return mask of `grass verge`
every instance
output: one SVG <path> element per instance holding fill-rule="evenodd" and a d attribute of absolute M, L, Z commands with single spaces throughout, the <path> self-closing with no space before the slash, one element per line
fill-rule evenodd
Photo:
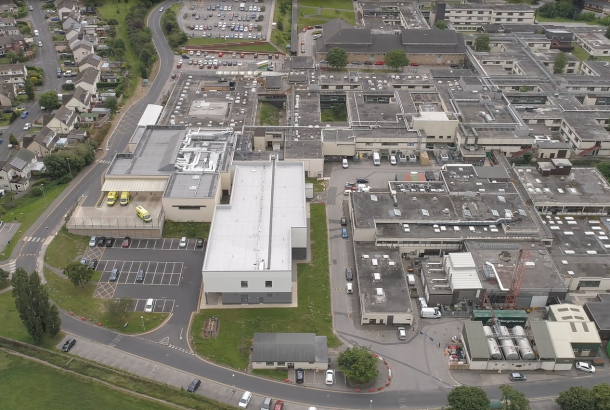
<path fill-rule="evenodd" d="M 7 211 L 3 218 L 7 223 L 15 220 L 20 223 L 19 231 L 15 231 L 11 241 L 0 255 L 0 260 L 5 260 L 9 258 L 14 248 L 19 241 L 23 232 L 27 231 L 30 227 L 56 198 L 63 192 L 67 185 L 59 185 L 51 186 L 45 185 L 45 195 L 41 197 L 32 197 L 27 195 L 14 201 L 11 201 L 12 196 L 6 196 L 0 199 L 0 205 L 7 207 Z M 11 202 L 11 210 L 6 204 Z"/>
<path fill-rule="evenodd" d="M 323 192 L 326 188 L 325 183 L 326 182 L 322 180 L 320 181 L 313 177 L 309 177 L 305 179 L 307 183 L 313 183 L 314 185 L 314 192 Z"/>
<path fill-rule="evenodd" d="M 286 46 L 291 44 L 291 26 L 290 22 L 292 10 L 288 10 L 284 15 L 279 11 L 281 10 L 280 5 L 281 1 L 275 1 L 274 15 L 273 13 L 274 20 L 277 24 L 277 28 L 271 32 L 271 39 L 273 43 L 283 51 L 287 50 Z M 283 30 L 279 30 L 280 26 Z"/>
<path fill-rule="evenodd" d="M 121 392 L 99 383 L 71 374 L 16 356 L 0 351 L 0 379 L 5 380 L 0 385 L 0 397 L 3 397 L 3 407 L 10 409 L 27 409 L 56 408 L 89 410 L 98 409 L 127 408 L 131 410 L 168 410 L 174 408 L 159 403 Z M 35 390 L 37 394 L 30 394 Z"/>
<path fill-rule="evenodd" d="M 278 370 L 258 369 L 253 369 L 252 372 L 253 374 L 265 377 L 271 379 L 273 379 L 283 381 L 288 378 L 287 377 L 287 371 L 285 370 Z"/>
<path fill-rule="evenodd" d="M 228 50 L 237 51 L 264 52 L 269 52 L 274 53 L 278 51 L 274 46 L 268 43 L 255 43 L 254 40 L 249 44 L 248 40 L 240 39 L 232 39 L 210 38 L 189 38 L 184 46 L 189 47 L 187 46 L 218 45 L 223 45 L 223 49 L 218 51 Z"/>
<path fill-rule="evenodd" d="M 117 318 L 109 317 L 106 312 L 105 303 L 108 299 L 94 298 L 93 295 L 96 285 L 91 283 L 87 284 L 82 288 L 76 287 L 68 280 L 60 277 L 48 269 L 45 269 L 45 276 L 48 282 L 49 296 L 56 304 L 66 311 L 73 312 L 76 317 L 84 317 L 89 321 L 95 323 L 101 323 L 104 327 L 127 334 L 139 333 L 151 330 L 159 326 L 167 317 L 168 313 L 148 313 L 145 315 L 141 312 L 129 312 L 121 318 Z M 126 328 L 122 328 L 125 323 L 131 324 Z M 144 329 L 142 326 L 142 319 L 144 323 Z"/>
<path fill-rule="evenodd" d="M 300 0 L 299 3 L 299 7 L 312 7 L 319 8 L 334 9 L 353 10 L 352 0 Z"/>
<path fill-rule="evenodd" d="M 166 220 L 163 227 L 163 238 L 180 238 L 184 236 L 190 239 L 203 238 L 209 238 L 210 223 L 202 222 L 178 222 Z"/>
<path fill-rule="evenodd" d="M 265 102 L 261 104 L 260 117 L 260 125 L 264 125 L 277 126 L 279 125 L 280 113 L 280 109 L 269 103 Z"/>
<path fill-rule="evenodd" d="M 335 347 L 341 344 L 332 331 L 332 319 L 330 305 L 330 296 L 326 218 L 325 206 L 321 204 L 311 204 L 311 263 L 302 263 L 298 265 L 298 308 L 207 309 L 196 315 L 191 329 L 192 345 L 199 355 L 232 368 L 245 369 L 248 364 L 248 358 L 252 339 L 255 332 L 307 332 L 328 336 L 328 347 Z M 210 316 L 217 316 L 220 320 L 220 332 L 216 339 L 202 338 L 201 331 L 205 319 Z"/>
<path fill-rule="evenodd" d="M 75 260 L 79 256 L 83 255 L 88 245 L 89 237 L 82 236 L 69 233 L 66 228 L 63 226 L 48 247 L 45 254 L 45 262 L 58 269 L 64 269 L 67 265 Z"/>
<path fill-rule="evenodd" d="M 33 344 L 33 341 L 27 332 L 25 327 L 19 317 L 19 315 L 16 309 L 14 300 L 11 291 L 0 294 L 0 323 L 2 324 L 0 327 L 0 335 L 23 342 Z M 46 337 L 42 342 L 41 346 L 49 348 L 53 348 L 63 337 L 61 331 L 60 334 L 53 338 Z"/>
<path fill-rule="evenodd" d="M 209 399 L 204 396 L 194 394 L 125 372 L 92 362 L 85 359 L 25 344 L 4 338 L 0 338 L 1 343 L 3 347 L 47 362 L 66 370 L 70 370 L 81 375 L 88 376 L 131 391 L 191 409 L 200 410 L 229 410 L 235 407 Z M 96 409 L 114 408 L 121 409 L 130 409 L 134 408 L 123 404 L 113 407 L 95 406 Z M 65 395 L 75 393 L 63 387 L 57 390 Z M 48 401 L 45 406 L 29 407 L 10 407 L 13 408 L 51 408 Z M 51 407 L 65 409 L 78 407 L 62 406 Z M 81 402 L 78 408 L 84 408 L 85 403 Z M 97 403 L 95 395 L 92 402 Z M 16 380 L 23 382 L 20 378 Z"/>
<path fill-rule="evenodd" d="M 298 30 L 302 30 L 304 27 L 324 24 L 336 18 L 342 19 L 351 25 L 355 25 L 355 15 L 353 10 L 344 10 L 328 8 L 323 8 L 320 14 L 318 14 L 319 8 L 304 7 L 300 4 L 299 9 L 299 13 Z"/>

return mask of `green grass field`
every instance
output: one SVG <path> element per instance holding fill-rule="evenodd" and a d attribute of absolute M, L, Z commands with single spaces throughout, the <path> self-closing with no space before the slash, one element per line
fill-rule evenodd
<path fill-rule="evenodd" d="M 254 332 L 310 332 L 327 336 L 329 347 L 335 347 L 341 344 L 332 331 L 332 319 L 330 307 L 330 296 L 326 218 L 325 208 L 324 204 L 311 204 L 311 234 L 312 262 L 298 264 L 298 308 L 264 308 L 203 310 L 195 316 L 191 330 L 193 339 L 192 345 L 199 355 L 232 368 L 243 369 L 247 366 L 250 347 Z M 217 339 L 209 339 L 201 337 L 201 329 L 207 316 L 218 316 L 220 320 L 220 331 Z"/>
<path fill-rule="evenodd" d="M 60 230 L 48 247 L 45 254 L 45 262 L 58 269 L 64 269 L 68 264 L 72 262 L 78 257 L 83 255 L 87 247 L 90 238 L 84 236 L 72 234 L 68 232 L 64 225 Z"/>
<path fill-rule="evenodd" d="M 299 7 L 299 16 L 298 29 L 301 30 L 305 27 L 309 26 L 322 25 L 334 19 L 339 18 L 351 25 L 355 25 L 355 16 L 354 11 L 350 9 L 346 10 L 342 10 L 338 8 L 331 8 L 327 7 L 320 10 L 318 8 L 310 7 L 305 7 L 301 5 Z M 321 11 L 320 15 L 317 11 Z"/>
<path fill-rule="evenodd" d="M 212 224 L 205 222 L 177 222 L 169 220 L 165 220 L 163 228 L 163 238 L 180 238 L 185 236 L 190 239 L 203 238 L 207 238 L 209 235 L 210 225 Z"/>
<path fill-rule="evenodd" d="M 33 410 L 37 409 L 56 410 L 77 409 L 81 410 L 106 409 L 153 410 L 167 410 L 175 408 L 149 400 L 131 395 L 101 384 L 36 363 L 26 359 L 14 356 L 4 352 L 0 352 L 0 381 L 0 397 L 2 397 L 2 408 L 10 409 Z"/>
<path fill-rule="evenodd" d="M 290 21 L 291 11 L 289 11 L 285 14 L 281 16 L 280 9 L 280 1 L 276 1 L 273 16 L 274 22 L 279 23 L 280 21 L 283 28 L 283 30 L 276 29 L 272 31 L 271 40 L 276 46 L 282 50 L 286 50 L 286 45 L 290 45 L 291 27 Z"/>
<path fill-rule="evenodd" d="M 279 125 L 280 114 L 280 110 L 272 104 L 268 103 L 262 103 L 260 113 L 260 125 L 264 125 L 277 126 Z"/>
<path fill-rule="evenodd" d="M 30 227 L 56 198 L 63 192 L 67 185 L 57 185 L 59 186 L 48 187 L 44 187 L 45 195 L 37 198 L 27 196 L 20 198 L 15 201 L 16 206 L 12 209 L 8 210 L 3 217 L 4 221 L 12 221 L 16 218 L 17 222 L 21 223 L 19 231 L 15 232 L 10 244 L 9 243 L 1 254 L 0 252 L 0 260 L 5 260 L 9 258 L 11 253 L 21 237 L 23 232 L 27 231 Z M 0 206 L 11 199 L 11 197 L 8 195 L 0 199 Z"/>
<path fill-rule="evenodd" d="M 299 3 L 299 10 L 303 7 L 325 8 L 331 10 L 336 9 L 353 10 L 353 5 L 351 0 L 300 0 Z"/>

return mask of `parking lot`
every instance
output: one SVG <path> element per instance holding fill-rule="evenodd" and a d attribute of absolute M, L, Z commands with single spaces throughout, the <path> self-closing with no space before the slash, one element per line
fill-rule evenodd
<path fill-rule="evenodd" d="M 102 275 L 99 282 L 110 282 L 109 280 L 112 270 L 117 269 L 119 270 L 118 284 L 136 284 L 136 278 L 138 271 L 143 270 L 145 274 L 142 284 L 149 285 L 161 285 L 178 286 L 180 281 L 183 270 L 183 262 L 167 262 L 135 261 L 103 260 L 99 262 L 96 270 L 101 271 Z"/>
<path fill-rule="evenodd" d="M 173 310 L 175 304 L 175 300 L 165 299 L 154 299 L 152 312 L 157 313 L 171 313 Z M 134 301 L 133 310 L 135 312 L 144 312 L 144 310 L 147 299 L 137 299 Z"/>
<path fill-rule="evenodd" d="M 269 26 L 271 19 L 272 3 L 236 0 L 233 2 L 224 0 L 222 1 L 202 1 L 195 4 L 185 4 L 178 14 L 178 22 L 188 36 L 196 38 L 212 38 L 238 40 L 266 41 L 269 34 Z"/>
<path fill-rule="evenodd" d="M 283 65 L 283 54 L 279 53 L 264 53 L 220 51 L 204 51 L 198 50 L 194 47 L 188 47 L 186 53 L 181 56 L 175 56 L 176 68 L 180 67 L 183 70 L 204 70 L 243 71 L 261 71 L 259 65 L 268 62 L 273 63 L 273 68 L 267 71 L 272 71 L 281 72 Z"/>

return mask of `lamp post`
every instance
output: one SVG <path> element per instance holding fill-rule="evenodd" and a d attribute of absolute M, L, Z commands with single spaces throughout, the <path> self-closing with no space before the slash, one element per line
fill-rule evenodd
<path fill-rule="evenodd" d="M 72 179 L 72 174 L 71 169 L 70 162 L 68 157 L 66 157 L 66 160 L 68 164 L 70 175 Z"/>
<path fill-rule="evenodd" d="M 369 410 L 373 409 L 372 408 L 372 404 L 373 400 L 371 398 L 370 403 Z"/>
<path fill-rule="evenodd" d="M 233 384 L 232 389 L 233 394 L 235 391 L 235 387 L 234 376 L 236 375 L 232 374 L 232 383 L 233 381 L 232 386 Z"/>
<path fill-rule="evenodd" d="M 143 316 L 141 316 L 143 330 L 145 331 L 145 327 L 143 319 Z"/>

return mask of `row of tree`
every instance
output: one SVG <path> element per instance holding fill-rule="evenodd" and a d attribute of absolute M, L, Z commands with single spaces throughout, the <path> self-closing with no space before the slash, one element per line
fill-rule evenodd
<path fill-rule="evenodd" d="M 47 155 L 43 160 L 46 170 L 46 174 L 52 179 L 67 183 L 84 167 L 94 162 L 95 158 L 95 152 L 96 144 L 92 142 L 80 144 L 73 148 L 61 150 L 57 152 Z"/>
<path fill-rule="evenodd" d="M 161 26 L 166 36 L 168 43 L 171 48 L 175 48 L 183 44 L 188 40 L 187 36 L 181 28 L 178 23 L 177 17 L 173 10 L 168 8 L 164 13 L 161 19 Z"/>
<path fill-rule="evenodd" d="M 385 65 L 397 70 L 409 65 L 410 62 L 405 53 L 404 50 L 396 49 L 388 52 L 385 56 Z M 330 67 L 337 68 L 343 68 L 347 66 L 348 62 L 348 56 L 345 50 L 338 47 L 334 47 L 327 53 L 326 58 L 327 63 Z"/>
<path fill-rule="evenodd" d="M 444 408 L 447 410 L 489 410 L 490 406 L 490 402 L 484 390 L 478 387 L 460 386 L 453 389 L 448 396 L 448 406 Z M 509 385 L 500 385 L 500 389 L 502 393 L 501 401 L 505 410 L 530 410 L 529 401 L 524 394 L 516 390 Z"/>
<path fill-rule="evenodd" d="M 152 6 L 152 2 L 142 0 L 131 7 L 125 18 L 125 22 L 129 41 L 132 48 L 138 55 L 138 60 L 140 64 L 140 76 L 145 79 L 149 77 L 153 65 L 157 58 L 156 50 L 152 42 L 152 31 L 146 24 L 146 18 L 148 14 L 148 9 Z"/>

